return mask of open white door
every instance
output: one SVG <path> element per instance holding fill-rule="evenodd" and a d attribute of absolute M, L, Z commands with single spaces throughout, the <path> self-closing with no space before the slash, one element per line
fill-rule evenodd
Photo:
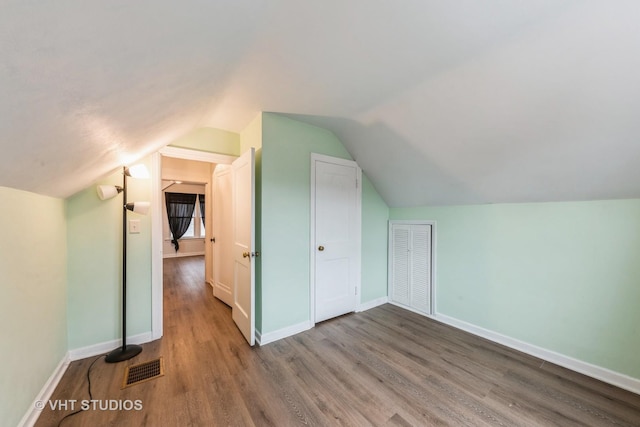
<path fill-rule="evenodd" d="M 229 306 L 233 307 L 234 268 L 232 224 L 233 224 L 232 207 L 232 169 L 231 165 L 218 164 L 215 169 L 213 176 L 213 192 L 212 196 L 213 214 L 212 242 L 213 252 L 213 295 Z"/>
<path fill-rule="evenodd" d="M 233 177 L 233 195 L 232 199 L 233 209 L 233 253 L 234 285 L 232 315 L 234 321 L 250 345 L 254 345 L 255 341 L 254 294 L 255 294 L 254 261 L 256 254 L 254 250 L 255 244 L 255 193 L 254 189 L 255 173 L 255 149 L 251 148 L 232 163 Z"/>

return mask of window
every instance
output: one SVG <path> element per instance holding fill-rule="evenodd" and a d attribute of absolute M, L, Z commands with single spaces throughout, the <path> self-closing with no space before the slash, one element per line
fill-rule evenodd
<path fill-rule="evenodd" d="M 164 192 L 167 217 L 167 233 L 171 238 L 171 242 L 177 252 L 179 249 L 179 239 L 202 238 L 205 236 L 204 217 L 204 195 L 193 193 L 182 193 Z"/>
<path fill-rule="evenodd" d="M 197 238 L 203 238 L 205 235 L 205 229 L 203 217 L 201 210 L 203 203 L 197 203 L 195 208 L 188 228 L 182 238 L 188 237 Z"/>

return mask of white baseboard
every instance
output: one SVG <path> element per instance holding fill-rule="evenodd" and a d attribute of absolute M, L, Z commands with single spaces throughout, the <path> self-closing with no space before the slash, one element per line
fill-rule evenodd
<path fill-rule="evenodd" d="M 359 304 L 356 310 L 356 312 L 362 312 L 371 309 L 389 302 L 389 300 L 388 296 L 383 296 L 385 297 L 378 298 L 368 302 Z"/>
<path fill-rule="evenodd" d="M 201 256 L 206 254 L 202 251 L 197 251 L 199 252 L 168 252 L 170 253 L 164 252 L 163 254 L 163 258 L 173 258 L 182 257 Z"/>
<path fill-rule="evenodd" d="M 311 329 L 313 325 L 310 321 L 306 321 L 295 325 L 290 326 L 271 332 L 265 334 L 261 334 L 256 330 L 256 340 L 261 346 L 305 331 Z"/>
<path fill-rule="evenodd" d="M 424 311 L 418 310 L 406 305 L 393 301 L 389 300 L 389 304 L 394 305 L 403 309 L 409 311 L 416 313 L 429 318 L 434 318 L 435 320 L 435 315 L 426 313 Z"/>
<path fill-rule="evenodd" d="M 122 344 L 122 339 L 118 339 L 71 350 L 69 352 L 69 357 L 71 361 L 74 361 L 102 354 L 107 353 L 121 346 Z M 153 341 L 152 331 L 128 337 L 127 342 L 131 344 L 142 344 Z"/>
<path fill-rule="evenodd" d="M 561 354 L 498 333 L 443 314 L 438 313 L 430 318 L 445 324 L 446 324 L 511 348 L 588 376 L 610 384 L 640 395 L 640 379 L 635 378 Z"/>
<path fill-rule="evenodd" d="M 298 324 L 283 328 L 279 330 L 267 333 L 263 335 L 258 331 L 256 331 L 256 340 L 258 344 L 262 346 L 293 335 L 306 331 L 314 327 L 314 324 L 310 321 L 306 321 Z M 356 312 L 362 312 L 384 304 L 388 302 L 388 297 L 386 296 L 359 305 L 356 310 Z"/>
<path fill-rule="evenodd" d="M 36 409 L 37 403 L 48 401 L 53 393 L 65 372 L 70 362 L 69 354 L 67 352 L 64 356 L 32 403 L 27 412 L 18 424 L 18 427 L 33 427 L 40 416 L 41 410 Z"/>

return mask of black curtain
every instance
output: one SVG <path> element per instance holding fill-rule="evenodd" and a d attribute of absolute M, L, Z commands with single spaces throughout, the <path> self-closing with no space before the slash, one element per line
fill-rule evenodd
<path fill-rule="evenodd" d="M 203 226 L 205 225 L 205 195 L 203 194 L 198 194 L 199 203 L 200 211 L 201 218 Z"/>
<path fill-rule="evenodd" d="M 178 240 L 182 237 L 189 227 L 194 212 L 197 194 L 174 193 L 166 192 L 165 195 L 165 199 L 169 225 L 173 237 L 172 242 L 177 253 L 179 246 Z"/>

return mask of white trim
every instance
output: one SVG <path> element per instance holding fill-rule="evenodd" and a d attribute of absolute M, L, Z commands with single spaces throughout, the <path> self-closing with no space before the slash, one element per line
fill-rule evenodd
<path fill-rule="evenodd" d="M 389 220 L 388 225 L 388 246 L 387 250 L 388 258 L 388 272 L 387 285 L 389 302 L 393 304 L 417 313 L 424 315 L 431 316 L 430 314 L 415 310 L 407 306 L 393 302 L 391 297 L 392 289 L 392 261 L 391 256 L 393 243 L 391 237 L 392 226 L 395 224 L 416 225 L 431 225 L 431 275 L 430 279 L 431 287 L 431 313 L 437 313 L 436 283 L 437 255 L 437 222 L 434 220 Z"/>
<path fill-rule="evenodd" d="M 327 163 L 333 164 L 350 167 L 354 167 L 359 168 L 359 167 L 356 161 L 332 156 L 315 153 L 310 153 L 312 162 L 319 161 Z M 358 185 L 360 186 L 360 182 Z"/>
<path fill-rule="evenodd" d="M 356 262 L 357 266 L 356 277 L 356 293 L 357 297 L 356 304 L 356 311 L 362 300 L 362 280 L 361 276 L 362 272 L 362 211 L 362 169 L 354 162 L 353 162 L 356 166 L 356 196 L 357 200 L 356 215 L 357 220 L 356 229 L 356 238 L 357 242 L 356 253 Z"/>
<path fill-rule="evenodd" d="M 209 152 L 195 150 L 195 149 L 182 148 L 178 147 L 167 146 L 159 150 L 159 153 L 164 156 L 187 160 L 191 160 L 221 164 L 231 164 L 238 156 L 227 155 Z"/>
<path fill-rule="evenodd" d="M 385 304 L 389 302 L 389 298 L 387 296 L 379 298 L 367 302 L 359 304 L 356 310 L 356 312 L 361 312 L 366 311 L 379 306 Z"/>
<path fill-rule="evenodd" d="M 316 183 L 315 163 L 316 163 L 314 154 L 312 152 L 310 159 L 310 226 L 309 231 L 310 235 L 309 262 L 309 305 L 309 322 L 312 328 L 315 326 L 315 259 L 315 250 L 316 246 L 315 235 L 315 227 L 316 217 L 315 213 L 316 207 L 315 193 Z"/>
<path fill-rule="evenodd" d="M 67 369 L 70 363 L 69 353 L 66 353 L 61 360 L 36 397 L 19 423 L 18 422 L 18 427 L 31 427 L 35 425 L 42 411 L 35 408 L 39 403 L 48 401 L 56 388 Z"/>
<path fill-rule="evenodd" d="M 256 338 L 256 342 L 261 346 L 277 341 L 281 339 L 289 337 L 308 330 L 314 327 L 311 321 L 306 321 L 298 324 L 293 325 L 271 332 L 263 334 L 256 330 L 255 334 Z"/>
<path fill-rule="evenodd" d="M 161 164 L 162 160 L 159 152 L 152 155 L 151 168 L 152 185 L 151 188 L 151 203 L 152 207 L 151 212 L 151 272 L 152 282 L 151 297 L 152 339 L 160 339 L 163 335 L 163 248 L 162 195 Z"/>
<path fill-rule="evenodd" d="M 431 314 L 421 311 L 407 305 L 393 301 L 389 298 L 389 304 L 399 307 L 405 310 L 413 312 L 432 319 L 437 320 L 435 316 Z"/>
<path fill-rule="evenodd" d="M 71 361 L 74 361 L 102 354 L 107 353 L 122 345 L 122 340 L 120 339 L 99 343 L 76 349 L 70 350 L 68 354 Z M 146 332 L 144 333 L 128 337 L 127 338 L 127 342 L 131 344 L 142 344 L 154 341 L 153 334 L 152 332 Z"/>
<path fill-rule="evenodd" d="M 262 336 L 260 332 L 256 330 L 256 340 L 259 345 L 264 345 L 287 337 L 292 336 L 310 329 L 314 327 L 314 323 L 310 321 L 306 321 L 295 325 L 289 326 L 273 332 L 268 333 Z M 384 304 L 388 302 L 388 297 L 381 297 L 365 303 L 358 305 L 356 312 L 362 312 Z"/>
<path fill-rule="evenodd" d="M 437 321 L 508 347 L 544 360 L 610 384 L 640 395 L 640 379 L 635 378 L 561 354 L 504 335 L 472 324 L 443 314 L 438 313 L 431 318 Z"/>
<path fill-rule="evenodd" d="M 315 297 L 316 284 L 315 283 L 315 250 L 316 246 L 315 233 L 315 227 L 316 181 L 315 177 L 316 173 L 316 165 L 317 161 L 338 165 L 356 168 L 356 197 L 357 201 L 356 212 L 356 237 L 357 241 L 356 254 L 356 262 L 357 266 L 356 277 L 356 295 L 357 297 L 355 311 L 357 311 L 361 300 L 361 263 L 362 243 L 361 239 L 362 227 L 362 170 L 355 161 L 315 153 L 311 153 L 310 158 L 310 246 L 309 256 L 310 276 L 309 288 L 310 314 L 309 321 L 312 327 L 315 325 L 315 320 L 316 316 L 315 309 L 316 304 Z"/>
<path fill-rule="evenodd" d="M 198 251 L 196 252 L 174 252 L 166 254 L 167 253 L 163 254 L 163 258 L 175 258 L 184 257 L 197 256 L 201 256 L 205 255 L 205 251 Z"/>

